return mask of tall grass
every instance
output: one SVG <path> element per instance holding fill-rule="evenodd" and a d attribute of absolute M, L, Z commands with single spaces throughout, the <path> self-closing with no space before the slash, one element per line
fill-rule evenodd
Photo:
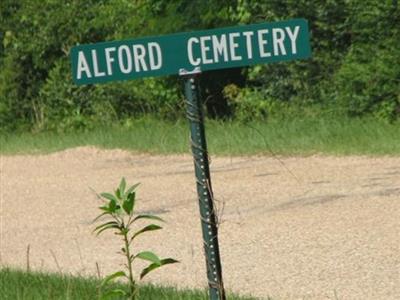
<path fill-rule="evenodd" d="M 284 155 L 307 155 L 317 153 L 336 155 L 362 154 L 369 155 L 400 155 L 400 123 L 388 123 L 373 119 L 360 119 L 340 118 L 336 117 L 331 119 L 322 118 L 310 119 L 297 119 L 248 123 L 206 121 L 206 132 L 209 149 L 212 154 L 225 155 L 277 154 Z M 91 145 L 103 148 L 114 148 L 127 149 L 142 152 L 166 154 L 175 153 L 189 153 L 189 131 L 187 123 L 183 119 L 176 122 L 168 122 L 152 119 L 141 119 L 133 122 L 128 126 L 118 125 L 94 129 L 84 132 L 75 132 L 59 134 L 55 133 L 40 133 L 36 134 L 26 133 L 0 135 L 0 153 L 5 154 L 28 153 L 46 153 L 79 146 Z"/>
<path fill-rule="evenodd" d="M 57 274 L 51 274 L 26 272 L 15 270 L 4 268 L 0 270 L 0 299 L 5 300 L 51 300 L 55 299 L 60 300 L 94 300 L 99 298 L 98 287 L 100 283 L 99 279 L 91 278 L 75 277 Z M 153 285 L 145 285 L 140 287 L 139 298 L 141 300 L 208 300 L 206 291 L 196 290 L 179 290 L 169 287 L 161 287 Z M 255 300 L 255 298 L 245 297 L 241 297 L 229 294 L 228 299 L 233 300 Z"/>

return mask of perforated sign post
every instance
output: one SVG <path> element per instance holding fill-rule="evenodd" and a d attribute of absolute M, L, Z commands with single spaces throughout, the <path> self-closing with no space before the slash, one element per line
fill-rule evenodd
<path fill-rule="evenodd" d="M 303 19 L 292 20 L 270 23 L 264 23 L 176 34 L 154 37 L 148 37 L 129 40 L 107 42 L 83 45 L 79 45 L 71 49 L 71 57 L 73 77 L 74 82 L 79 85 L 101 83 L 115 81 L 175 74 L 180 75 L 184 80 L 184 90 L 187 101 L 187 115 L 190 125 L 192 151 L 194 159 L 194 164 L 206 261 L 210 300 L 226 300 L 223 284 L 218 238 L 217 218 L 214 207 L 202 108 L 199 90 L 198 77 L 204 71 L 309 58 L 311 54 L 307 21 Z"/>

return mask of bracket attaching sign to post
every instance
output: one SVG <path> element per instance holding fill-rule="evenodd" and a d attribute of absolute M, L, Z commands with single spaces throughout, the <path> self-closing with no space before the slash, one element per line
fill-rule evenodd
<path fill-rule="evenodd" d="M 207 274 L 210 298 L 212 300 L 226 300 L 222 277 L 222 270 L 219 250 L 217 217 L 214 205 L 212 188 L 209 167 L 209 161 L 204 126 L 204 119 L 198 81 L 202 70 L 198 67 L 191 71 L 181 69 L 179 73 L 184 79 L 184 88 L 187 106 L 187 116 L 190 125 L 191 143 L 191 147 L 194 160 L 195 173 L 201 220 L 202 232 L 206 261 Z"/>

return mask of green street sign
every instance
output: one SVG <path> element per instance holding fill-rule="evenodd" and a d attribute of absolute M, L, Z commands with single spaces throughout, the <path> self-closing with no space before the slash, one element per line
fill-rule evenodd
<path fill-rule="evenodd" d="M 76 46 L 71 49 L 71 57 L 74 82 L 79 85 L 174 74 L 179 74 L 180 69 L 192 70 L 198 66 L 203 71 L 236 67 L 308 58 L 311 54 L 307 21 L 303 19 L 292 20 L 270 23 L 264 23 L 207 30 L 152 37 L 147 37 L 129 40 L 106 42 Z"/>

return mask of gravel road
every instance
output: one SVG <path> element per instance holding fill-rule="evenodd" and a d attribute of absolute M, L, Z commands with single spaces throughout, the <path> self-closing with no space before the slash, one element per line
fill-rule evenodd
<path fill-rule="evenodd" d="M 400 300 L 400 157 L 342 157 L 320 156 L 275 158 L 260 156 L 246 157 L 212 157 L 211 172 L 220 221 L 220 244 L 225 285 L 228 290 L 243 294 L 251 294 L 260 298 L 291 299 Z M 29 155 L 1 156 L 1 227 L 0 262 L 1 266 L 27 267 L 27 250 L 29 245 L 29 263 L 30 269 L 96 275 L 96 261 L 102 275 L 118 269 L 123 259 L 117 255 L 119 239 L 110 233 L 96 238 L 91 232 L 94 227 L 91 221 L 97 214 L 98 200 L 92 190 L 100 192 L 111 191 L 124 175 L 130 184 L 140 182 L 137 207 L 138 211 L 156 213 L 167 221 L 164 230 L 141 237 L 139 249 L 151 249 L 164 257 L 169 256 L 179 259 L 182 263 L 161 269 L 148 276 L 147 281 L 184 287 L 202 287 L 206 286 L 204 261 L 192 159 L 190 155 L 158 156 L 131 153 L 119 150 L 100 150 L 89 146 L 46 155 Z"/>

